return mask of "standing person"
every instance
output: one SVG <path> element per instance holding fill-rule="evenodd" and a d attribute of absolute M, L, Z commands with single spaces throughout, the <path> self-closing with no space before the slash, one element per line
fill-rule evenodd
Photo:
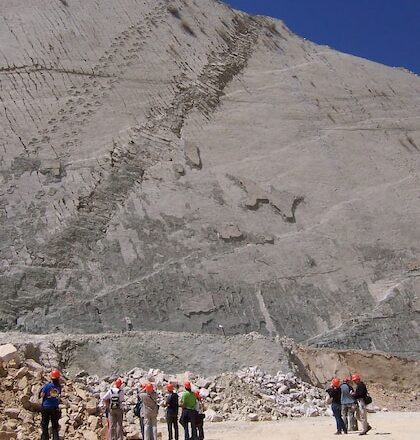
<path fill-rule="evenodd" d="M 140 430 L 142 438 L 144 440 L 144 418 L 142 415 L 142 407 L 141 392 L 144 388 L 143 389 L 143 385 L 140 385 L 139 390 L 137 390 L 137 402 L 134 411 L 134 415 L 138 417 L 139 417 L 140 425 Z"/>
<path fill-rule="evenodd" d="M 114 383 L 114 386 L 109 389 L 104 396 L 102 400 L 104 401 L 108 419 L 108 433 L 107 440 L 124 440 L 123 423 L 123 409 L 125 398 L 124 392 L 121 388 L 123 383 L 121 378 L 117 378 Z"/>
<path fill-rule="evenodd" d="M 42 413 L 41 425 L 42 431 L 41 440 L 49 440 L 49 424 L 51 420 L 53 440 L 59 440 L 59 426 L 60 412 L 59 407 L 62 388 L 60 382 L 61 374 L 59 370 L 55 369 L 51 371 L 50 376 L 51 381 L 45 384 L 39 392 L 39 396 L 42 400 L 41 415 Z"/>
<path fill-rule="evenodd" d="M 169 383 L 166 388 L 168 393 L 165 400 L 166 406 L 166 419 L 168 430 L 168 440 L 179 440 L 178 416 L 179 406 L 179 398 L 178 393 L 174 392 L 174 388 L 173 384 Z"/>
<path fill-rule="evenodd" d="M 198 440 L 196 423 L 197 419 L 197 411 L 195 410 L 197 399 L 193 392 L 191 390 L 191 384 L 188 380 L 184 384 L 185 391 L 181 394 L 181 402 L 182 412 L 180 422 L 184 429 L 185 440 Z M 191 435 L 190 437 L 189 430 L 189 423 L 191 426 Z"/>
<path fill-rule="evenodd" d="M 354 391 L 350 384 L 352 378 L 345 378 L 342 383 L 340 387 L 341 391 L 341 397 L 342 417 L 348 431 L 358 431 L 357 421 L 355 415 L 357 405 L 354 398 L 350 393 Z"/>
<path fill-rule="evenodd" d="M 198 440 L 204 440 L 204 423 L 205 413 L 204 415 L 205 409 L 206 409 L 201 395 L 199 391 L 198 390 L 194 393 L 197 399 L 196 407 L 197 415 L 197 420 Z"/>
<path fill-rule="evenodd" d="M 368 395 L 367 387 L 361 380 L 360 374 L 352 374 L 352 380 L 356 385 L 356 390 L 352 394 L 353 398 L 357 401 L 359 412 L 360 421 L 362 424 L 362 430 L 359 435 L 366 435 L 369 430 L 371 430 L 371 426 L 368 424 L 367 417 L 367 413 L 366 402 Z"/>
<path fill-rule="evenodd" d="M 144 392 L 140 396 L 142 403 L 142 414 L 141 414 L 144 418 L 144 440 L 157 440 L 157 419 L 159 408 L 157 401 L 157 395 L 154 389 L 153 384 L 147 383 L 144 387 Z"/>
<path fill-rule="evenodd" d="M 337 432 L 334 434 L 341 435 L 343 431 L 347 435 L 347 428 L 342 418 L 341 413 L 341 389 L 340 387 L 341 383 L 339 378 L 333 378 L 331 382 L 331 387 L 328 389 L 326 391 L 330 397 L 331 403 L 331 408 L 336 421 Z"/>

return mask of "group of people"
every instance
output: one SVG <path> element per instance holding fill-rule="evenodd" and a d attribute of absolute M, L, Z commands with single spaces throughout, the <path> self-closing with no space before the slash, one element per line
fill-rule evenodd
<path fill-rule="evenodd" d="M 143 440 L 157 440 L 157 428 L 158 414 L 160 405 L 164 405 L 168 432 L 169 440 L 179 440 L 179 429 L 178 422 L 183 427 L 185 440 L 204 440 L 204 413 L 205 409 L 202 397 L 198 391 L 193 392 L 191 383 L 187 380 L 184 384 L 184 390 L 180 396 L 171 382 L 166 385 L 166 394 L 162 402 L 158 402 L 158 396 L 152 383 L 143 384 L 139 391 L 137 403 L 134 409 L 134 414 L 140 418 L 140 428 Z M 122 380 L 118 378 L 103 397 L 108 424 L 108 440 L 124 440 L 123 425 L 124 403 L 125 399 Z M 179 418 L 179 409 L 182 413 Z"/>
<path fill-rule="evenodd" d="M 140 428 L 143 440 L 157 440 L 157 419 L 160 405 L 165 406 L 169 440 L 179 440 L 179 423 L 183 427 L 185 440 L 204 440 L 204 414 L 205 408 L 202 397 L 198 391 L 193 392 L 191 383 L 187 380 L 184 384 L 184 391 L 179 395 L 171 382 L 166 385 L 167 392 L 162 401 L 158 402 L 158 396 L 152 383 L 143 384 L 139 391 L 134 413 L 140 420 Z M 358 421 L 362 424 L 362 429 L 359 435 L 366 435 L 371 428 L 367 420 L 367 405 L 372 402 L 365 384 L 358 373 L 341 380 L 336 377 L 332 379 L 330 388 L 326 390 L 331 408 L 336 421 L 337 430 L 335 434 L 339 435 L 358 430 Z M 60 370 L 54 369 L 50 374 L 51 381 L 44 385 L 38 394 L 42 401 L 42 417 L 41 421 L 42 433 L 41 440 L 49 440 L 49 425 L 51 421 L 53 440 L 59 440 L 60 399 L 61 391 L 60 379 L 61 375 Z M 102 398 L 104 403 L 108 426 L 108 440 L 124 440 L 123 421 L 125 405 L 125 399 L 122 379 L 118 378 Z"/>
<path fill-rule="evenodd" d="M 339 435 L 343 433 L 346 434 L 350 431 L 358 431 L 358 420 L 361 422 L 362 429 L 359 435 L 366 435 L 371 428 L 367 420 L 367 405 L 372 402 L 365 384 L 361 379 L 360 374 L 354 374 L 350 377 L 346 377 L 342 382 L 338 377 L 332 379 L 330 388 L 326 390 L 331 408 L 336 421 L 337 430 L 334 434 Z"/>
<path fill-rule="evenodd" d="M 158 396 L 152 383 L 147 383 L 142 386 L 138 393 L 137 403 L 134 409 L 134 414 L 140 418 L 140 428 L 143 440 L 157 440 L 157 423 L 159 408 L 161 406 L 165 407 L 166 419 L 168 430 L 169 440 L 179 440 L 179 423 L 184 428 L 185 440 L 204 440 L 204 416 L 205 407 L 202 397 L 198 391 L 193 392 L 191 383 L 187 380 L 184 384 L 184 391 L 179 395 L 171 382 L 166 385 L 167 392 L 162 401 L 158 402 Z M 59 440 L 60 400 L 62 389 L 60 381 L 61 375 L 59 370 L 55 369 L 50 372 L 50 381 L 43 386 L 39 393 L 41 401 L 41 423 L 42 433 L 41 440 L 49 440 L 49 426 L 51 422 L 52 440 Z M 113 385 L 105 394 L 102 399 L 104 403 L 108 430 L 107 440 L 124 440 L 123 421 L 125 406 L 125 398 L 122 379 L 117 378 Z M 181 413 L 179 418 L 180 409 Z"/>

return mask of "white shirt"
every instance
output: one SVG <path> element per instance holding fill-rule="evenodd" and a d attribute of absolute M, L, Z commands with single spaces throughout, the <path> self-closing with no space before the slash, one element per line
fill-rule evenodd
<path fill-rule="evenodd" d="M 119 389 L 115 387 L 113 387 L 109 389 L 103 397 L 102 399 L 103 401 L 110 400 L 113 394 L 118 394 L 120 403 L 124 402 L 125 398 L 124 391 L 123 389 Z"/>

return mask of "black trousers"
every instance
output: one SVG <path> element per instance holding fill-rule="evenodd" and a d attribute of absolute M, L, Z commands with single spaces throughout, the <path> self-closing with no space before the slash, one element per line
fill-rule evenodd
<path fill-rule="evenodd" d="M 185 440 L 198 440 L 197 429 L 196 423 L 198 414 L 197 411 L 189 409 L 183 409 L 180 420 L 180 422 L 184 429 L 184 435 Z M 191 426 L 191 434 L 190 436 L 189 429 L 189 423 Z"/>
<path fill-rule="evenodd" d="M 60 411 L 57 407 L 56 409 L 43 408 L 41 414 L 42 414 L 41 425 L 42 431 L 41 440 L 49 440 L 49 424 L 51 420 L 53 440 L 59 440 L 59 427 Z"/>
<path fill-rule="evenodd" d="M 166 414 L 166 421 L 167 423 L 169 440 L 179 440 L 178 414 L 170 415 Z"/>

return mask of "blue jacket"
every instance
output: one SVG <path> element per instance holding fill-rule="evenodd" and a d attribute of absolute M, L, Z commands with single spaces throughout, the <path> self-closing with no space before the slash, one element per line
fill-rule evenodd
<path fill-rule="evenodd" d="M 351 388 L 348 384 L 344 383 L 340 386 L 341 390 L 341 404 L 344 405 L 350 405 L 355 403 L 355 399 L 350 395 Z"/>

